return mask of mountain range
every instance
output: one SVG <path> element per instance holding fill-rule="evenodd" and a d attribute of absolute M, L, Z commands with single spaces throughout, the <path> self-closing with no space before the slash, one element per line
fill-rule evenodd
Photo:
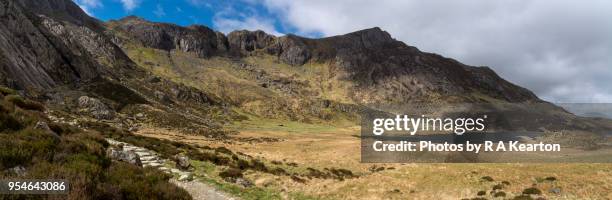
<path fill-rule="evenodd" d="M 395 39 L 388 33 L 376 27 L 336 36 L 313 39 L 290 34 L 277 36 L 260 31 L 238 30 L 225 34 L 201 25 L 182 26 L 153 22 L 134 16 L 104 22 L 89 16 L 70 0 L 15 1 L 3 0 L 0 12 L 0 83 L 69 113 L 78 113 L 78 99 L 83 96 L 94 97 L 119 115 L 109 117 L 123 127 L 122 119 L 140 112 L 150 113 L 152 123 L 162 126 L 187 127 L 187 131 L 202 131 L 221 130 L 224 123 L 258 117 L 317 123 L 358 120 L 359 112 L 370 109 L 382 109 L 382 105 L 423 104 L 441 106 L 465 104 L 506 104 L 510 105 L 539 104 L 547 106 L 554 114 L 546 115 L 564 122 L 580 120 L 560 108 L 541 100 L 529 90 L 506 81 L 489 68 L 465 65 L 453 59 L 422 51 Z M 526 112 L 530 109 L 520 108 Z"/>

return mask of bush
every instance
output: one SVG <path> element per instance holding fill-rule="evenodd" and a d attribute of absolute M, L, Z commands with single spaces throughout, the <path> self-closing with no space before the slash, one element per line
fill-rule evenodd
<path fill-rule="evenodd" d="M 219 175 L 220 177 L 225 179 L 226 178 L 238 178 L 243 177 L 243 175 L 242 170 L 235 168 L 228 168 L 228 169 L 219 173 Z"/>
<path fill-rule="evenodd" d="M 488 176 L 484 176 L 480 178 L 482 179 L 481 180 L 489 182 L 495 181 L 494 180 L 492 177 Z"/>
<path fill-rule="evenodd" d="M 538 195 L 542 194 L 541 190 L 537 188 L 533 187 L 525 189 L 524 189 L 522 193 L 528 195 L 535 194 L 533 195 Z"/>
<path fill-rule="evenodd" d="M 23 97 L 16 95 L 9 95 L 4 98 L 6 102 L 7 101 L 10 102 L 19 107 L 23 109 L 30 110 L 40 111 L 44 111 L 45 110 L 44 106 L 40 103 L 35 101 L 24 99 Z"/>
<path fill-rule="evenodd" d="M 6 87 L 2 86 L 0 86 L 0 94 L 3 95 L 12 95 L 16 94 L 16 91 Z"/>
<path fill-rule="evenodd" d="M 0 132 L 4 131 L 5 130 L 12 130 L 14 131 L 23 128 L 19 121 L 12 116 L 3 112 L 0 111 Z"/>
<path fill-rule="evenodd" d="M 502 191 L 496 193 L 492 196 L 497 197 L 506 197 L 506 193 Z"/>
<path fill-rule="evenodd" d="M 152 168 L 144 168 L 142 169 L 136 166 L 120 162 L 113 163 L 106 173 L 105 182 L 118 187 L 109 187 L 106 191 L 119 191 L 119 195 L 124 199 L 192 199 L 185 190 L 179 188 L 167 181 L 172 177 L 166 173 L 161 173 L 157 170 Z M 102 196 L 112 196 L 112 194 L 106 194 Z"/>

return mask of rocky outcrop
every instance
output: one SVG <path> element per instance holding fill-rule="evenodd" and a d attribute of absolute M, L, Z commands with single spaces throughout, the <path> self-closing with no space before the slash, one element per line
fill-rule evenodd
<path fill-rule="evenodd" d="M 20 0 L 16 1 L 0 0 L 0 83 L 24 90 L 36 90 L 40 91 L 62 85 L 70 85 L 77 86 L 84 82 L 90 81 L 100 76 L 107 76 L 117 78 L 132 75 L 136 75 L 131 60 L 101 32 L 104 28 L 98 21 L 88 16 L 75 4 L 69 0 L 50 0 L 32 1 Z"/>
<path fill-rule="evenodd" d="M 115 114 L 116 113 L 112 110 L 101 101 L 98 99 L 86 96 L 81 96 L 78 100 L 78 105 L 81 112 L 87 113 L 93 117 L 97 119 L 110 119 L 114 118 Z"/>
<path fill-rule="evenodd" d="M 191 166 L 189 159 L 186 155 L 179 155 L 181 154 L 173 156 L 176 163 L 176 167 L 179 169 L 184 170 L 189 170 Z"/>
<path fill-rule="evenodd" d="M 305 44 L 304 39 L 293 35 L 289 35 L 287 36 L 278 38 L 273 45 L 267 48 L 268 53 L 274 55 L 278 56 L 280 60 L 287 64 L 296 66 L 297 65 L 302 65 L 306 63 L 311 57 L 311 52 Z"/>
<path fill-rule="evenodd" d="M 109 23 L 112 29 L 119 30 L 129 35 L 129 37 L 135 39 L 144 46 L 169 51 L 176 50 L 193 53 L 200 57 L 208 57 L 224 53 L 227 49 L 227 40 L 222 33 L 216 32 L 207 27 L 199 25 L 194 25 L 186 27 L 163 23 L 152 23 L 138 17 L 130 16 L 117 21 L 112 21 Z"/>
<path fill-rule="evenodd" d="M 112 147 L 107 149 L 107 156 L 112 159 L 125 162 L 141 167 L 143 166 L 141 161 L 140 156 L 133 151 L 129 150 L 124 150 L 121 148 L 119 148 Z"/>
<path fill-rule="evenodd" d="M 239 31 L 234 31 L 228 34 L 228 42 L 230 50 L 235 54 L 240 55 L 245 55 L 249 52 L 251 52 L 259 49 L 263 49 L 268 47 L 274 43 L 277 37 L 268 34 L 260 30 L 254 31 L 241 30 Z"/>

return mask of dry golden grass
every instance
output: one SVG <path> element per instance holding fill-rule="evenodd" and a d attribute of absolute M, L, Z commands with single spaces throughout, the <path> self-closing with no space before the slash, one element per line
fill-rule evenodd
<path fill-rule="evenodd" d="M 358 127 L 352 126 L 338 128 L 325 125 L 299 124 L 287 123 L 280 127 L 277 121 L 271 121 L 267 124 L 259 122 L 251 124 L 247 122 L 236 126 L 243 130 L 230 142 L 223 142 L 202 137 L 182 135 L 171 130 L 143 129 L 139 134 L 154 137 L 175 140 L 193 144 L 201 144 L 213 146 L 223 146 L 237 152 L 241 152 L 270 161 L 296 162 L 299 169 L 308 167 L 319 168 L 346 168 L 361 177 L 342 181 L 327 179 L 313 179 L 303 183 L 297 183 L 286 176 L 280 177 L 263 173 L 248 173 L 247 177 L 255 182 L 258 186 L 275 188 L 279 190 L 298 192 L 323 198 L 342 199 L 453 199 L 476 197 L 477 192 L 483 190 L 489 192 L 494 185 L 506 180 L 511 184 L 503 189 L 509 196 L 518 195 L 526 188 L 530 187 L 534 184 L 543 191 L 543 196 L 547 199 L 612 199 L 612 164 L 438 164 L 368 164 L 360 163 L 360 146 Z M 240 142 L 239 138 L 265 138 L 280 138 L 283 141 L 255 143 Z M 372 165 L 396 168 L 373 173 L 368 170 Z M 560 194 L 554 194 L 548 191 L 554 187 L 562 189 Z M 493 182 L 482 181 L 483 176 L 493 177 Z M 556 177 L 556 181 L 541 181 L 546 177 Z"/>

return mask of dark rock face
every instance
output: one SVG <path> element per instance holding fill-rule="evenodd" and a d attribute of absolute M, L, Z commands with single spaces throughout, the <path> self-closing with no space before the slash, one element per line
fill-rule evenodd
<path fill-rule="evenodd" d="M 358 102 L 366 103 L 381 102 L 423 102 L 442 97 L 452 97 L 453 99 L 441 99 L 445 101 L 470 102 L 477 101 L 473 96 L 479 94 L 511 102 L 540 101 L 537 97 L 529 91 L 505 81 L 488 68 L 468 66 L 451 59 L 434 54 L 422 52 L 417 49 L 394 39 L 386 32 L 378 28 L 371 28 L 343 35 L 319 39 L 307 39 L 289 35 L 279 39 L 281 45 L 271 52 L 279 56 L 280 60 L 291 65 L 298 65 L 308 62 L 330 62 L 336 66 L 339 74 L 344 74 L 339 78 L 350 80 L 356 83 L 356 87 L 353 93 L 353 98 Z"/>
<path fill-rule="evenodd" d="M 268 53 L 278 56 L 280 60 L 287 64 L 296 66 L 297 65 L 302 65 L 306 63 L 311 57 L 311 53 L 307 46 L 306 46 L 301 38 L 291 35 L 289 35 L 284 37 L 278 38 L 274 44 L 268 48 Z"/>
<path fill-rule="evenodd" d="M 110 119 L 114 118 L 115 114 L 116 113 L 112 110 L 98 99 L 85 96 L 83 96 L 78 99 L 78 105 L 80 109 L 89 114 L 93 117 L 97 119 Z"/>
<path fill-rule="evenodd" d="M 38 14 L 39 14 L 54 18 L 63 21 L 67 21 L 74 24 L 78 26 L 83 26 L 88 27 L 97 31 L 102 30 L 103 26 L 99 22 L 98 20 L 89 16 L 84 12 L 83 12 L 79 6 L 75 4 L 71 1 L 61 0 L 17 0 L 15 1 L 23 7 Z"/>
<path fill-rule="evenodd" d="M 78 80 L 80 75 L 72 67 L 70 62 L 62 58 L 62 53 L 55 48 L 52 42 L 47 39 L 45 32 L 41 31 L 39 25 L 32 20 L 34 16 L 22 10 L 22 6 L 13 1 L 4 0 L 0 2 L 0 55 L 1 61 L 0 74 L 5 76 L 0 78 L 5 83 L 13 80 L 18 87 L 23 88 L 33 87 L 38 88 L 49 88 L 56 85 L 60 82 Z"/>
<path fill-rule="evenodd" d="M 214 31 L 205 26 L 195 25 L 187 27 L 183 27 L 171 24 L 147 22 L 141 18 L 132 16 L 111 23 L 119 24 L 115 28 L 123 31 L 127 33 L 132 37 L 147 47 L 165 50 L 179 50 L 185 52 L 191 52 L 200 57 L 208 57 L 224 53 L 227 49 L 227 41 L 224 35 Z"/>
<path fill-rule="evenodd" d="M 234 53 L 241 54 L 243 55 L 247 53 L 258 49 L 262 49 L 267 47 L 274 43 L 276 37 L 268 34 L 260 30 L 254 31 L 241 30 L 239 31 L 234 31 L 228 34 L 228 41 L 230 50 Z"/>
<path fill-rule="evenodd" d="M 424 102 L 434 100 L 458 102 L 471 102 L 480 100 L 475 96 L 481 95 L 512 102 L 539 101 L 537 97 L 529 91 L 503 80 L 490 69 L 468 66 L 451 59 L 434 54 L 422 52 L 415 48 L 394 39 L 386 32 L 377 27 L 337 36 L 318 39 L 310 39 L 292 35 L 277 37 L 261 31 L 235 31 L 228 34 L 227 38 L 204 27 L 181 27 L 174 25 L 146 22 L 140 19 L 127 18 L 119 21 L 119 27 L 129 33 L 133 33 L 136 39 L 143 42 L 146 46 L 165 50 L 180 49 L 187 52 L 208 52 L 197 54 L 201 57 L 207 57 L 211 55 L 241 56 L 250 56 L 252 52 L 260 51 L 278 57 L 279 61 L 294 66 L 299 66 L 310 62 L 331 63 L 339 79 L 350 80 L 356 84 L 352 93 L 353 99 L 361 103 L 386 102 Z M 187 30 L 196 30 L 186 35 Z"/>
<path fill-rule="evenodd" d="M 59 85 L 76 85 L 83 82 L 88 81 L 100 76 L 111 76 L 118 77 L 125 73 L 127 69 L 132 69 L 133 64 L 124 53 L 99 31 L 105 28 L 96 20 L 88 16 L 75 4 L 68 0 L 15 1 L 3 0 L 0 3 L 0 83 L 26 90 L 42 90 L 52 88 Z"/>

